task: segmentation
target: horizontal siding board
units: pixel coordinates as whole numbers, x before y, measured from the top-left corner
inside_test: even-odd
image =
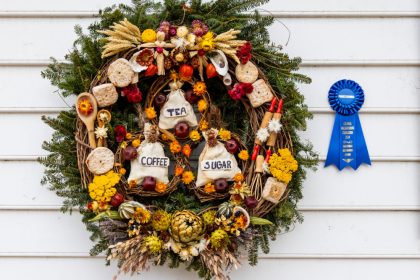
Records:
[[[329,19],[283,19],[284,24],[292,31],[290,42],[284,50],[292,56],[300,56],[305,60],[349,60],[353,59],[360,60],[420,60],[420,35],[417,31],[420,24],[420,19],[410,18],[406,19],[349,19],[345,20]],[[74,20],[70,19],[5,19],[0,22],[0,36],[4,38],[14,38],[13,44],[0,44],[0,60],[40,60],[47,59],[52,56],[61,59],[70,47],[75,37],[73,30]],[[275,22],[270,28],[273,42],[283,45],[287,42],[288,32],[280,22]],[[77,23],[85,28],[92,20],[90,19],[78,19]],[[25,36],[17,37],[13,34],[25,34]],[[315,46],[307,48],[308,44]],[[400,45],[396,42],[405,42]]]
[[[418,185],[420,185],[420,163],[378,162],[370,167],[362,166],[357,172],[346,170],[339,172],[335,167],[324,168],[320,165],[317,172],[308,171],[308,179],[304,183],[304,198],[299,204],[301,208],[330,208],[334,209],[343,207],[355,209],[364,208],[380,209],[384,208],[391,209],[405,209],[420,206]],[[22,161],[18,162],[8,162],[2,161],[0,165],[3,180],[8,185],[12,185],[13,187],[3,189],[3,194],[0,198],[0,208],[35,208],[59,207],[61,200],[45,187],[39,184],[42,176],[43,168],[39,163]],[[404,184],[401,184],[401,178],[404,178]]]
[[[418,108],[420,103],[420,67],[303,67],[300,71],[313,79],[311,84],[300,84],[299,87],[306,100],[306,104],[311,108],[329,108],[327,98],[327,94],[330,87],[335,81],[343,78],[356,80],[361,85],[365,92],[365,103],[362,110],[372,108],[393,108],[395,109]],[[49,81],[39,76],[44,67],[0,67],[0,92],[8,94],[7,98],[0,98],[0,108],[33,108],[64,107],[74,104],[74,98],[68,98],[64,99],[56,93],[56,88],[50,85]],[[21,83],[22,77],[25,77],[25,83]],[[15,86],[19,83],[19,87]]]
[[[339,211],[322,212],[305,212],[305,223],[297,224],[290,233],[280,235],[275,243],[271,244],[271,254],[309,254],[356,255],[360,254],[369,255],[420,255],[420,249],[417,245],[418,239],[416,222],[420,217],[420,212],[343,212]],[[57,252],[72,253],[87,253],[92,245],[78,214],[64,215],[56,211],[2,211],[0,217],[0,223],[5,226],[13,220],[13,226],[2,232],[2,237],[0,241],[0,250],[1,254],[32,253],[40,252],[51,253]]]
[[[310,274],[310,280],[338,280],[371,279],[392,280],[396,279],[417,280],[420,273],[420,267],[417,260],[299,260],[295,259],[289,260],[265,260],[260,260],[257,267],[251,267],[246,264],[246,260],[242,260],[243,266],[240,270],[232,272],[232,279],[242,279],[246,280],[287,278],[289,280],[297,280],[308,279]],[[0,269],[5,279],[27,279],[29,270],[31,273],[31,280],[72,280],[76,279],[81,280],[111,279],[118,272],[115,263],[105,268],[103,259],[51,258],[12,258],[10,259],[0,259]],[[188,272],[181,268],[174,270],[164,267],[156,267],[152,266],[150,271],[132,277],[121,275],[116,279],[123,280],[132,280],[136,279],[153,280],[167,279],[176,280],[196,280],[197,276],[192,272]],[[72,273],[62,273],[67,271]]]
[[[420,115],[380,115],[366,114],[361,117],[362,124],[370,154],[372,156],[420,156],[420,148],[418,144],[420,141],[420,128],[418,124],[420,120]],[[49,139],[52,131],[47,125],[40,121],[40,114],[2,114],[0,120],[0,126],[10,135],[33,135],[29,140],[27,137],[18,137],[15,141],[11,142],[7,137],[0,138],[0,156],[41,155],[46,155],[41,146],[42,142]],[[330,114],[316,114],[313,120],[308,122],[308,130],[302,133],[302,138],[311,140],[316,150],[323,156],[326,154],[334,120],[334,115]]]

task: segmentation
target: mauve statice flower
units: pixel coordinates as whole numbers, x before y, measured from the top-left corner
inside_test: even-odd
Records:
[[[200,20],[193,20],[191,25],[193,34],[199,37],[200,37],[208,32],[208,26],[205,24]]]
[[[160,23],[159,30],[160,31],[165,33],[165,40],[169,39],[170,35],[169,36],[171,25],[168,21],[163,21]]]

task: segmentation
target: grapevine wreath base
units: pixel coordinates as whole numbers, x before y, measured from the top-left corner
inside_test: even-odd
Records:
[[[62,113],[58,119],[75,119],[75,130],[71,125],[58,128],[59,121],[46,118],[48,123],[59,130],[52,142],[43,146],[53,154],[41,160],[47,167],[46,180],[57,190],[59,182],[78,184],[78,188],[72,187],[70,192],[63,187],[57,191],[60,196],[85,198],[78,201],[88,227],[100,240],[96,249],[106,250],[108,260],[117,260],[121,271],[125,273],[136,273],[146,270],[151,262],[157,265],[169,260],[172,268],[183,262],[206,278],[227,279],[226,270],[239,265],[243,247],[248,250],[250,262],[255,264],[258,246],[268,253],[268,238],[300,218],[294,208],[300,193],[299,187],[304,175],[300,162],[307,167],[317,162],[313,154],[301,156],[296,152],[311,152],[309,148],[300,143],[292,125],[283,116],[283,104],[289,100],[303,112],[307,107],[292,101],[298,94],[292,86],[294,96],[285,91],[281,94],[281,82],[271,87],[270,82],[279,79],[268,70],[250,41],[244,40],[240,30],[232,28],[213,30],[214,20],[207,21],[193,12],[211,5],[221,5],[220,1],[200,6],[193,1],[191,7],[176,1],[167,1],[166,12],[176,15],[182,10],[182,19],[170,20],[171,16],[155,25],[137,18],[138,25],[131,22],[120,11],[126,11],[128,15],[137,9],[125,7],[110,9],[103,14],[103,23],[112,18],[107,24],[93,25],[92,30],[102,40],[94,43],[102,47],[102,61],[85,92],[78,94],[74,111]],[[55,151],[56,144],[66,141],[75,146],[79,179],[66,178],[73,165],[69,163],[67,173],[60,177],[59,160],[65,166],[68,151]],[[43,74],[62,87],[53,75],[60,65],[55,63]],[[66,129],[73,130],[75,140],[63,137]],[[135,3],[135,7],[140,11],[150,3]],[[161,4],[153,4],[157,12],[163,12]],[[230,114],[236,114],[236,123],[230,121]],[[279,56],[277,50],[269,49],[274,57]],[[264,20],[255,14],[256,22]]]

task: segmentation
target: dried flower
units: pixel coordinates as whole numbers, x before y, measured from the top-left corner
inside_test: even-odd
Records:
[[[249,154],[247,150],[241,150],[238,155],[239,159],[243,160],[245,161],[249,159]]]
[[[211,182],[207,183],[204,187],[204,191],[208,194],[214,193],[216,192],[215,185],[212,183]]]
[[[192,183],[195,179],[195,177],[193,173],[191,172],[193,171],[184,171],[182,175],[182,181],[184,184],[188,184]]]
[[[193,92],[198,96],[202,96],[206,91],[207,90],[205,82],[201,81],[197,81],[194,85],[193,88]]]
[[[201,20],[193,20],[191,26],[193,34],[200,37],[204,34],[206,34],[208,31],[209,30],[207,25],[202,22]]]
[[[166,184],[162,182],[158,182],[155,187],[155,191],[159,193],[164,193],[167,189],[167,184]]]
[[[135,188],[137,185],[137,180],[133,179],[128,182],[129,186],[129,188]]]
[[[204,222],[206,225],[210,225],[214,223],[216,217],[217,211],[215,210],[210,210],[203,213],[202,217]]]
[[[228,234],[224,230],[220,229],[218,229],[211,233],[210,242],[213,248],[217,250],[225,247],[230,243]]]
[[[133,215],[133,221],[134,219],[137,223],[144,224],[149,222],[151,218],[151,213],[146,209],[142,207],[136,207],[135,211]]]
[[[152,64],[154,60],[154,54],[152,49],[147,48],[142,50],[137,54],[136,61],[139,65],[144,66],[148,66]]]
[[[239,47],[236,54],[241,63],[241,64],[245,64],[251,59],[252,55],[251,56],[252,46],[250,42],[247,42],[240,47]]]
[[[97,127],[95,130],[96,139],[97,138],[107,138],[107,134],[108,128],[104,127]]]
[[[267,128],[262,128],[258,129],[258,130],[256,134],[256,138],[263,143],[267,140],[270,135],[270,134]]]
[[[128,141],[129,140],[132,138],[132,134],[131,133],[127,133],[125,137]]]
[[[161,209],[157,209],[152,216],[152,220],[151,221],[153,229],[157,231],[165,231],[169,228],[171,219],[171,215],[165,211]]]
[[[115,138],[117,142],[122,142],[124,140],[127,133],[126,128],[122,125],[116,125],[114,129]]]
[[[200,140],[201,138],[201,137],[200,133],[196,130],[192,130],[189,134],[189,138],[193,141],[195,142]]]
[[[149,107],[145,109],[145,114],[147,118],[151,120],[152,119],[156,118],[157,116],[157,114],[154,108],[155,107]]]
[[[82,99],[84,100],[80,100],[78,104],[78,110],[81,114],[86,116],[93,112],[93,107],[89,100],[87,99]]]
[[[280,132],[282,125],[279,120],[272,119],[271,121],[270,119],[268,126],[268,130],[271,132],[277,133]]]
[[[182,149],[182,153],[188,158],[190,157],[192,150],[190,145],[189,144],[185,144]]]
[[[139,139],[134,139],[131,144],[132,146],[136,148],[140,146],[141,142],[141,140]]]
[[[128,102],[131,103],[137,103],[141,102],[142,98],[142,94],[136,84],[132,84],[128,86],[121,89],[121,95],[126,97]]]
[[[146,29],[142,32],[141,37],[142,41],[146,43],[152,43],[156,41],[157,36],[156,32],[152,29]]]
[[[212,32],[207,32],[202,38],[202,39],[199,45],[199,48],[204,50],[205,51],[209,51],[213,50],[215,45],[214,42],[214,33]]]
[[[101,202],[110,202],[111,198],[117,193],[115,186],[120,180],[120,175],[111,170],[103,175],[95,175],[93,180],[88,186],[89,194],[92,199]]]
[[[199,124],[199,129],[202,131],[206,131],[209,127],[209,125],[207,121],[203,119],[202,119]]]
[[[206,100],[204,99],[200,99],[202,100],[199,100],[197,105],[198,107],[198,111],[202,113],[206,110],[208,109],[208,104]]]
[[[181,150],[181,146],[179,142],[175,140],[176,141],[172,141],[170,144],[170,151],[174,154],[179,153]]]
[[[119,170],[119,174],[124,175],[126,174],[126,169],[124,168],[120,168]]]
[[[163,241],[158,237],[154,235],[150,235],[142,239],[141,243],[142,251],[146,253],[147,252],[151,253],[152,254],[157,254],[160,252],[161,252],[163,245]]]
[[[244,177],[242,173],[239,173],[235,174],[235,175],[233,179],[235,182],[243,182],[245,178]]]
[[[235,195],[239,195],[242,200],[246,198],[245,197],[250,195],[251,193],[251,192],[248,186],[245,182],[236,182],[229,192],[230,194]]]
[[[163,21],[160,23],[159,30],[159,31],[163,32],[165,35],[165,40],[168,40],[169,38],[169,32],[171,25],[168,21]]]
[[[223,128],[221,128],[218,133],[218,134],[220,138],[221,139],[225,141],[229,140],[230,138],[231,140],[231,133],[230,131]]]
[[[298,169],[298,164],[291,153],[289,149],[285,148],[280,150],[279,148],[278,153],[273,154],[270,158],[269,163],[269,170],[272,175],[278,180],[284,182],[282,183],[288,184],[292,178],[292,173]]]
[[[181,176],[184,170],[183,167],[180,166],[176,166],[175,169],[174,175],[177,176]]]

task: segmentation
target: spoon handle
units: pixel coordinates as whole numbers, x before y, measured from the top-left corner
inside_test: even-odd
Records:
[[[89,144],[92,148],[96,148],[97,147],[96,140],[94,132],[94,124],[92,123],[86,123],[86,127],[88,131]]]

